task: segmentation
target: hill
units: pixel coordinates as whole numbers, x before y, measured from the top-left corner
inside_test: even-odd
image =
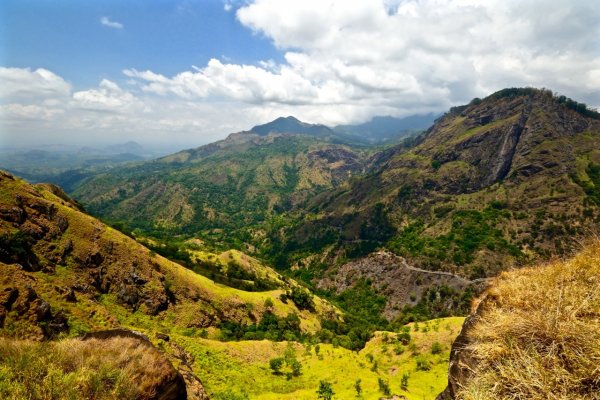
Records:
[[[91,213],[110,221],[122,221],[129,229],[140,228],[147,234],[160,235],[169,232],[191,235],[209,242],[224,243],[220,248],[224,251],[233,245],[241,246],[240,239],[249,243],[248,237],[257,234],[251,229],[273,216],[286,211],[316,194],[340,184],[351,177],[362,173],[369,162],[370,151],[333,143],[307,135],[272,133],[265,136],[250,132],[231,134],[227,139],[194,149],[184,151],[136,166],[116,168],[87,180],[74,191],[73,195],[84,204]]]
[[[182,244],[189,238],[201,239],[200,251],[221,252],[233,248],[248,252],[332,298],[361,292],[375,302],[382,295],[386,305],[377,309],[389,319],[424,318],[466,312],[470,296],[479,290],[481,281],[510,267],[571,252],[575,238],[582,238],[597,230],[600,214],[600,124],[597,113],[576,102],[542,89],[506,89],[447,112],[420,137],[378,152],[335,143],[308,135],[275,133],[276,128],[266,128],[267,136],[249,132],[233,134],[223,141],[179,153],[137,167],[117,169],[89,180],[74,193],[91,212],[109,221],[120,221],[138,234]],[[395,255],[382,264],[372,252],[385,249]],[[273,127],[281,123],[304,126],[293,118],[274,121]],[[404,275],[405,264],[414,269]],[[437,276],[426,271],[451,273]]]
[[[600,244],[596,239],[570,260],[555,261],[536,267],[505,272],[496,278],[479,302],[474,312],[467,319],[452,349],[448,388],[438,399],[487,399],[491,398],[512,399],[600,399],[600,372],[598,368],[600,356]]]
[[[425,130],[431,126],[435,120],[436,116],[432,114],[414,115],[402,118],[397,118],[389,116],[377,116],[366,122],[360,124],[350,125],[339,125],[332,128],[335,133],[351,136],[362,137],[371,143],[390,142],[398,141],[400,139]]]
[[[321,137],[333,136],[334,132],[331,129],[324,125],[318,124],[311,124],[305,123],[292,116],[280,117],[271,122],[261,125],[255,126],[249,131],[260,135],[265,136],[271,133],[292,134],[298,134]]]
[[[386,152],[379,169],[353,181],[349,186],[326,192],[314,197],[297,223],[280,236],[278,250],[284,257],[280,264],[310,263],[307,253],[319,252],[338,264],[365,254],[379,247],[384,247],[407,259],[410,264],[424,269],[454,272],[471,279],[493,276],[512,265],[571,251],[574,237],[585,237],[597,228],[600,217],[597,190],[600,186],[600,122],[597,114],[570,100],[553,96],[551,92],[533,89],[507,89],[452,110],[439,119],[411,148],[396,147]]]

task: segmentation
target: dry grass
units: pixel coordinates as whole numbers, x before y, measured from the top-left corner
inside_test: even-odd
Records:
[[[600,399],[600,242],[596,241],[571,260],[553,262],[540,268],[525,269],[503,273],[489,292],[482,306],[481,315],[470,334],[471,345],[467,348],[478,362],[472,378],[458,394],[458,398],[466,400],[495,399]]]
[[[108,399],[146,399],[153,396],[159,383],[173,376],[175,371],[168,361],[155,350],[131,338],[93,339],[88,340],[70,339],[54,342],[17,341],[0,338],[0,398],[5,399]]]

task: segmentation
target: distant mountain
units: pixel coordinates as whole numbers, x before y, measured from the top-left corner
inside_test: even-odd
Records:
[[[106,146],[104,149],[107,152],[111,154],[119,154],[126,153],[139,155],[143,155],[147,152],[142,145],[134,141],[129,141],[125,143]]]
[[[156,160],[137,165],[114,168],[108,172],[92,177],[76,188],[73,195],[84,203],[92,213],[113,221],[122,221],[129,227],[143,229],[147,232],[162,232],[166,230],[182,233],[194,232],[197,237],[224,243],[239,242],[239,236],[245,236],[248,229],[253,229],[274,215],[283,213],[297,206],[316,194],[342,184],[352,177],[363,173],[368,167],[373,150],[359,149],[346,145],[334,143],[327,137],[319,137],[302,132],[331,132],[326,127],[303,123],[289,116],[244,132],[230,134],[228,138],[211,144],[179,152]],[[212,232],[217,229],[225,230],[217,236]]]
[[[292,116],[287,117],[280,117],[271,122],[261,125],[255,126],[249,131],[260,135],[265,136],[271,133],[281,133],[300,134],[318,137],[324,137],[331,136],[335,133],[325,125],[304,123]]]
[[[383,142],[396,140],[426,129],[433,124],[434,120],[440,115],[432,114],[414,115],[402,118],[398,118],[389,116],[377,116],[366,122],[361,124],[349,125],[338,125],[332,129],[337,134],[360,136],[367,139],[372,142]]]

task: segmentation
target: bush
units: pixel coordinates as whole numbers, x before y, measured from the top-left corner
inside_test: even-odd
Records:
[[[417,371],[429,371],[431,368],[431,366],[429,362],[426,358],[422,356],[418,356],[416,360],[416,367]]]
[[[280,374],[284,363],[284,359],[280,357],[276,358],[274,358],[269,361],[269,365],[274,374]]]
[[[439,354],[442,353],[443,349],[443,346],[438,342],[434,342],[431,347],[431,353],[435,355],[435,354]]]
[[[319,384],[319,387],[317,391],[318,399],[329,400],[333,399],[334,392],[331,383],[327,382],[328,381],[321,380]]]
[[[408,372],[405,372],[402,376],[400,385],[401,389],[406,391],[408,387],[408,381],[410,376]]]
[[[381,378],[378,378],[378,384],[379,390],[383,395],[388,396],[392,393],[391,392],[388,381]]]

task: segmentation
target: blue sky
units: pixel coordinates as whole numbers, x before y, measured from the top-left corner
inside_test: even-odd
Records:
[[[0,63],[5,66],[19,67],[46,68],[68,79],[76,89],[97,84],[101,79],[121,77],[121,70],[128,68],[149,69],[164,75],[173,75],[195,65],[206,65],[211,58],[219,58],[241,64],[250,64],[269,59],[282,61],[282,53],[275,48],[270,40],[261,35],[256,35],[237,21],[235,13],[226,11],[222,0],[187,1],[183,2],[159,0],[117,1],[61,1],[3,0],[0,4],[0,37],[2,42]],[[112,28],[101,23],[102,16],[120,24],[123,28]]]
[[[293,115],[306,122],[331,125],[363,122],[375,116],[402,116],[440,112],[507,87],[530,86],[547,88],[593,106],[600,107],[600,9],[594,0],[414,0],[174,0],[94,1],[4,0],[0,2],[0,147],[69,143],[86,145],[136,140],[143,143],[189,147],[204,144],[280,116]]]

